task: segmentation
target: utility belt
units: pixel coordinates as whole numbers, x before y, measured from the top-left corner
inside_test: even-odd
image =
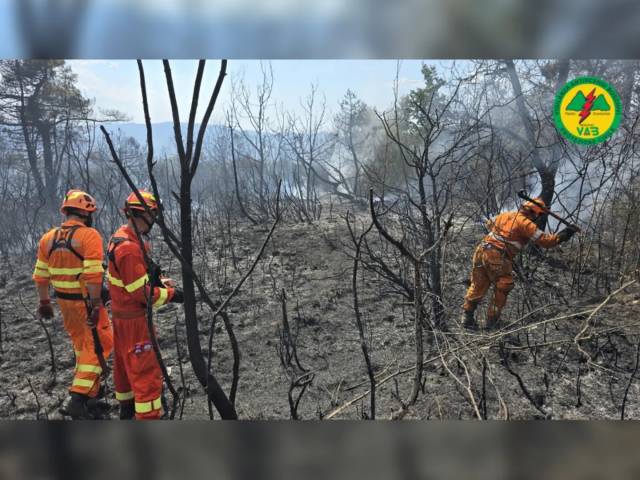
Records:
[[[84,301],[84,296],[80,293],[72,293],[64,292],[57,290],[55,290],[56,297],[59,299],[67,300],[80,301]]]
[[[60,299],[66,300],[79,301],[84,301],[85,299],[81,293],[72,293],[59,291],[54,289],[56,297]],[[101,291],[101,297],[104,305],[110,301],[110,297],[108,289],[104,285]]]
[[[507,253],[507,252],[506,248],[501,248],[491,243],[487,242],[483,242],[480,247],[484,250],[488,250],[492,249],[497,250],[503,253]]]
[[[483,251],[492,250],[498,251],[503,260],[507,260],[512,261],[513,259],[513,255],[506,246],[504,247],[500,247],[488,242],[483,242],[480,246]]]

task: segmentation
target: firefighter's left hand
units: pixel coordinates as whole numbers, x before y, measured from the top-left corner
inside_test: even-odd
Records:
[[[54,317],[54,312],[49,299],[45,300],[41,300],[37,311],[39,316],[44,319],[50,319]]]

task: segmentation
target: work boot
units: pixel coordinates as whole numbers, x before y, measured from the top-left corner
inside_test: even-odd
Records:
[[[60,409],[60,413],[71,418],[72,420],[93,419],[93,415],[89,411],[87,406],[88,396],[73,392],[70,395],[70,399],[65,406]]]
[[[485,326],[485,330],[489,332],[497,329],[497,327],[499,319],[499,315],[488,315],[486,319]]]
[[[477,325],[474,316],[474,310],[463,310],[460,321],[463,328],[473,330],[477,330]]]
[[[119,416],[120,420],[130,420],[134,419],[135,415],[135,409],[133,401],[124,401],[120,403],[120,409]]]
[[[109,418],[109,413],[111,409],[111,405],[106,401],[97,397],[95,398],[89,398],[86,403],[87,407],[89,413],[93,419],[105,419]]]

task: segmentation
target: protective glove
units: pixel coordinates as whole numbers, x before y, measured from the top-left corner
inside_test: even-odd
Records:
[[[170,301],[170,303],[184,303],[184,299],[183,292],[182,290],[176,288],[175,290],[174,288],[174,293]]]
[[[49,298],[45,300],[40,300],[40,303],[38,309],[38,313],[40,317],[46,319],[50,319],[54,317],[54,312]]]
[[[87,321],[87,325],[91,328],[92,328],[96,327],[99,321],[101,312],[101,309],[104,308],[102,305],[97,305],[92,307],[89,315]]]
[[[569,226],[558,233],[559,243],[562,243],[567,241],[577,232],[577,228],[572,226]]]

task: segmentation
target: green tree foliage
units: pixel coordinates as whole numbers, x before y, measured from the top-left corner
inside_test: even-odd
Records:
[[[430,132],[434,127],[434,118],[437,110],[441,110],[445,102],[444,96],[439,91],[445,85],[445,81],[437,75],[435,67],[426,65],[423,65],[421,69],[424,81],[424,86],[410,91],[410,93],[401,100],[401,110],[407,133],[419,138],[426,132]]]
[[[338,142],[343,148],[344,161],[348,165],[345,171],[346,178],[344,182],[347,193],[355,197],[363,196],[366,192],[366,185],[362,185],[361,178],[363,157],[370,151],[368,144],[374,128],[373,124],[377,122],[368,106],[358,98],[353,91],[348,90],[339,104],[339,109],[334,118],[334,123],[336,130],[336,137]]]
[[[424,85],[412,90],[399,100],[397,111],[385,112],[385,116],[403,139],[404,143],[411,146],[417,150],[421,149],[426,139],[443,119],[439,116],[444,107],[447,98],[440,92],[445,83],[438,75],[434,66],[423,65],[422,70]],[[407,177],[412,175],[411,171],[398,148],[391,143],[385,134],[381,132],[382,137],[377,140],[374,149],[374,153],[367,166],[368,171],[376,183],[380,184],[384,181],[390,187],[401,187],[405,182]]]
[[[63,164],[63,158],[69,147],[75,126],[79,121],[86,120],[91,113],[91,101],[85,98],[77,87],[77,77],[66,63],[60,60],[0,60],[0,125],[4,134],[11,139],[16,147],[24,150],[29,163],[29,170],[41,199],[53,205],[58,195],[60,175]]]

